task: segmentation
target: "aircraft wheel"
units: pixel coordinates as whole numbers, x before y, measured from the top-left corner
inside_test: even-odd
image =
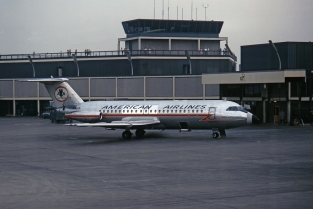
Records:
[[[138,138],[140,138],[144,136],[145,132],[143,129],[137,129],[135,133]]]
[[[218,132],[214,132],[213,134],[213,138],[218,138],[219,137],[219,133]]]
[[[122,134],[123,139],[130,139],[132,135],[133,134],[129,131],[124,131]]]

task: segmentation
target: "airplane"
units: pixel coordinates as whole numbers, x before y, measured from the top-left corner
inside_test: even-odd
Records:
[[[133,134],[130,130],[135,130],[135,135],[139,138],[143,137],[147,129],[157,129],[161,130],[170,129],[177,129],[181,132],[187,132],[193,130],[212,130],[214,138],[226,137],[226,129],[234,128],[250,124],[255,124],[260,121],[255,115],[243,109],[243,107],[234,102],[225,100],[162,100],[140,101],[122,101],[118,100],[114,101],[92,101],[84,102],[69,84],[67,78],[47,78],[45,79],[24,79],[19,81],[35,82],[39,82],[44,84],[56,107],[65,114],[66,118],[83,122],[81,123],[70,123],[69,126],[86,127],[102,127],[111,130],[120,129],[124,129],[122,136],[123,139],[130,139]]]

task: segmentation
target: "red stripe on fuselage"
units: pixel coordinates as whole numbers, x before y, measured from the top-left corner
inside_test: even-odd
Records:
[[[145,115],[141,114],[102,114],[102,117],[131,117],[129,116],[138,117],[147,117],[151,116],[156,117],[181,117],[192,116],[209,118],[212,115],[210,114],[194,114],[190,113],[192,114],[143,114]],[[65,116],[68,118],[100,118],[100,115],[86,115],[80,114],[82,115],[74,114],[66,114]]]

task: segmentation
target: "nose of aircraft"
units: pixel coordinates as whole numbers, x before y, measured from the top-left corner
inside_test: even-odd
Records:
[[[257,116],[253,115],[252,116],[252,124],[259,124],[260,122],[259,118]]]
[[[258,124],[260,122],[257,116],[253,115],[252,113],[248,112],[247,115],[247,123],[250,124]]]

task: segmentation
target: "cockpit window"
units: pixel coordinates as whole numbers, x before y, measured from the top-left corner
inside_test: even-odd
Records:
[[[233,106],[229,107],[225,110],[228,111],[241,111],[246,113],[248,111],[244,110],[245,109],[241,106]]]
[[[225,110],[228,111],[237,111],[237,108],[235,107],[229,107]]]

